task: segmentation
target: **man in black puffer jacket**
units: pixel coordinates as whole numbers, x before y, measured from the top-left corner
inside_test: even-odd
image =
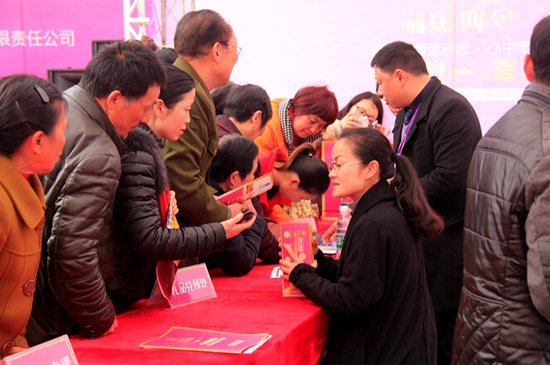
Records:
[[[499,120],[479,143],[474,153],[469,171],[464,234],[464,272],[462,293],[453,346],[453,364],[550,364],[550,97],[550,16],[546,16],[535,28],[531,38],[530,53],[525,62],[525,72],[530,82],[518,103]]]
[[[143,120],[147,118],[154,102],[158,99],[160,88],[165,83],[165,73],[156,55],[149,49],[136,42],[117,42],[103,49],[87,66],[80,84],[66,91],[65,96],[68,104],[66,142],[60,161],[47,178],[45,183],[46,207],[42,257],[38,275],[38,283],[32,314],[27,333],[29,343],[33,345],[64,334],[79,332],[84,336],[94,338],[114,331],[117,325],[114,307],[105,289],[105,282],[111,279],[113,271],[113,261],[111,253],[113,224],[112,217],[113,203],[121,172],[120,154],[125,150],[123,138]]]

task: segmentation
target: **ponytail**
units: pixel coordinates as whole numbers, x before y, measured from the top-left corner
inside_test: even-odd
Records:
[[[276,166],[277,168],[293,172],[297,174],[300,181],[299,188],[300,188],[309,194],[318,195],[325,193],[329,186],[330,182],[328,166],[320,159],[315,154],[315,147],[309,143],[304,143],[297,147],[282,166]]]
[[[429,204],[412,165],[407,158],[392,152],[392,160],[395,164],[395,174],[394,178],[391,182],[391,186],[396,190],[397,206],[401,209],[409,221],[413,223],[416,233],[429,239],[435,238],[440,235],[444,228],[444,223],[442,218],[431,208]]]

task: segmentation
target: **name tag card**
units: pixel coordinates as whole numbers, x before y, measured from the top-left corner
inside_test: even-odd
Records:
[[[173,282],[171,295],[169,300],[171,308],[179,307],[200,301],[216,297],[217,296],[206,266],[205,263],[179,269],[176,273]]]
[[[4,358],[5,365],[35,365],[39,364],[56,365],[79,365],[67,335],[64,335],[59,337],[10,356]]]

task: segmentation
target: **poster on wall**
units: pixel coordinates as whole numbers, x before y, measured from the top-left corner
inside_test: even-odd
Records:
[[[92,53],[92,41],[100,39],[124,39],[123,16],[123,1],[99,0],[82,0],[77,3],[69,0],[14,0],[0,2],[0,57],[11,62],[0,62],[0,77],[16,73],[28,73],[47,78],[47,69],[84,68],[90,60]]]

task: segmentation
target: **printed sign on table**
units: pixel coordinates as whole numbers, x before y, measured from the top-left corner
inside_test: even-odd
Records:
[[[307,222],[300,222],[290,221],[281,223],[282,255],[283,260],[288,257],[288,253],[283,244],[288,244],[297,255],[304,254],[305,256],[305,263],[311,264],[313,260],[312,245],[313,233],[311,224]],[[303,293],[290,282],[283,278],[282,282],[283,292],[283,297],[304,297]]]
[[[171,295],[169,300],[171,308],[178,307],[216,297],[217,296],[205,263],[179,269],[175,275],[172,287]]]
[[[40,364],[51,365],[79,365],[67,335],[64,335],[10,356],[4,358],[5,365],[36,365]]]
[[[169,349],[195,351],[235,353],[243,353],[248,349],[262,344],[271,337],[268,333],[252,334],[244,334],[228,332],[180,327],[172,327],[160,337],[147,341],[139,345],[139,347],[146,348]]]

